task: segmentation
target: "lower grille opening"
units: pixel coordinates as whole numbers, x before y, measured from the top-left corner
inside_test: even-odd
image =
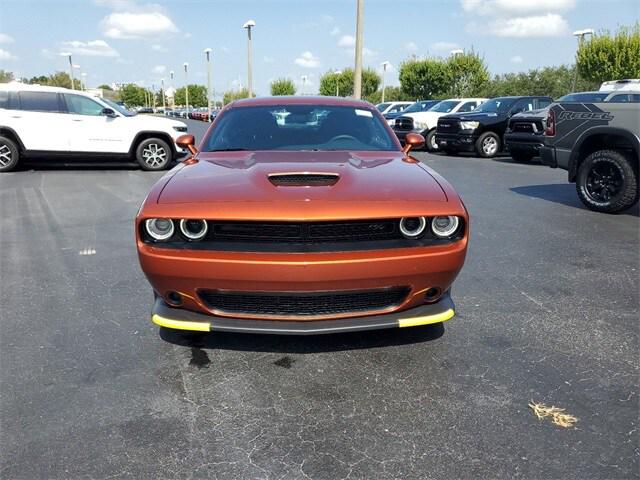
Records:
[[[298,292],[231,292],[216,290],[203,290],[199,292],[199,296],[208,308],[225,313],[264,316],[303,317],[333,315],[384,310],[402,304],[411,290],[407,287],[392,287],[392,288],[358,291]]]

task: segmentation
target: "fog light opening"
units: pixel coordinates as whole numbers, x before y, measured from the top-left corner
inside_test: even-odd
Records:
[[[182,295],[179,293],[175,291],[169,291],[166,295],[166,302],[173,306],[178,306],[182,305]]]
[[[436,287],[433,287],[428,289],[425,293],[425,301],[429,302],[433,302],[437,301],[440,297],[442,292],[440,288]]]

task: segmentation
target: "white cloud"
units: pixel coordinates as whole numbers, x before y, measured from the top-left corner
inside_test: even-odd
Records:
[[[576,4],[576,0],[461,0],[461,6],[465,12],[476,15],[489,15],[493,16],[514,14],[519,15],[533,13],[562,12],[570,10],[574,8]]]
[[[0,33],[0,44],[7,44],[14,43],[14,39],[10,36],[6,34],[2,33]]]
[[[0,50],[0,60],[7,61],[12,61],[17,59],[17,57],[13,55],[9,52],[5,50],[1,49]]]
[[[270,64],[274,63],[274,58],[272,56],[268,56],[266,54],[263,58],[264,63],[266,63]]]
[[[492,22],[489,26],[489,31],[495,35],[501,37],[513,37],[517,38],[534,37],[550,37],[567,35],[569,31],[569,26],[565,19],[559,15],[550,13],[545,15],[509,18],[500,19]]]
[[[134,39],[144,37],[175,33],[179,30],[167,15],[157,12],[142,12],[138,13],[128,12],[122,12],[112,13],[103,19],[101,23],[102,30],[107,37],[121,39]]]
[[[166,66],[162,65],[155,65],[152,70],[154,74],[161,74],[165,73],[166,69]]]
[[[153,44],[152,46],[151,44],[151,49],[155,51],[166,53],[168,50],[165,46],[158,44]]]
[[[412,53],[417,51],[418,49],[418,48],[417,44],[411,41],[406,43],[405,42],[404,49],[407,51]]]
[[[309,51],[305,51],[297,58],[296,58],[294,62],[295,64],[304,68],[316,68],[321,65],[319,59],[315,56]]]
[[[354,37],[350,35],[344,35],[339,39],[338,43],[338,47],[354,47],[356,42]]]
[[[448,42],[440,41],[439,42],[435,42],[430,45],[430,48],[435,51],[448,52],[455,49],[460,49],[460,46],[456,43],[452,42]]]
[[[68,51],[74,55],[81,56],[115,57],[119,57],[119,53],[106,42],[103,40],[94,40],[85,42],[75,40],[71,41],[60,42],[60,51]]]
[[[523,63],[523,59],[522,56],[518,55],[517,55],[510,57],[510,62],[515,64],[519,64]]]

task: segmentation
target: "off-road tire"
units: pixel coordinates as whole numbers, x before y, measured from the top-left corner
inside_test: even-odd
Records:
[[[173,159],[173,151],[164,139],[155,138],[146,138],[139,143],[136,149],[136,159],[143,170],[150,171],[157,171],[167,169],[170,167]]]
[[[638,180],[638,173],[634,168],[629,154],[614,150],[600,150],[592,153],[585,158],[579,166],[576,178],[576,191],[583,204],[592,210],[607,213],[615,213],[629,208],[638,202],[639,191]]]
[[[19,160],[19,150],[15,142],[11,139],[4,136],[0,136],[0,172],[8,172],[14,170],[18,166]]]

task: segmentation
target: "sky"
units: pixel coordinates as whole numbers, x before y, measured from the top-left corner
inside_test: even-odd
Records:
[[[145,86],[159,88],[162,77],[170,87],[170,71],[174,71],[173,87],[185,84],[184,62],[188,62],[188,82],[206,84],[205,48],[212,48],[213,85],[216,96],[247,83],[247,33],[241,26],[249,19],[256,20],[253,36],[254,91],[259,95],[269,95],[269,83],[275,78],[289,77],[301,88],[302,76],[306,76],[305,93],[317,92],[320,77],[324,72],[354,66],[356,0],[183,0],[179,1],[143,0],[0,0],[0,68],[26,78],[69,69],[68,60],[59,53],[72,52],[77,75],[84,72],[88,87],[102,84],[135,82]],[[381,72],[384,60],[390,62],[386,76],[387,85],[397,85],[399,64],[410,57],[447,56],[455,49],[474,50],[483,56],[492,74],[521,71],[544,66],[565,64],[573,61],[577,42],[572,31],[585,28],[615,31],[620,25],[632,25],[640,19],[640,0],[364,0],[364,64]]]

